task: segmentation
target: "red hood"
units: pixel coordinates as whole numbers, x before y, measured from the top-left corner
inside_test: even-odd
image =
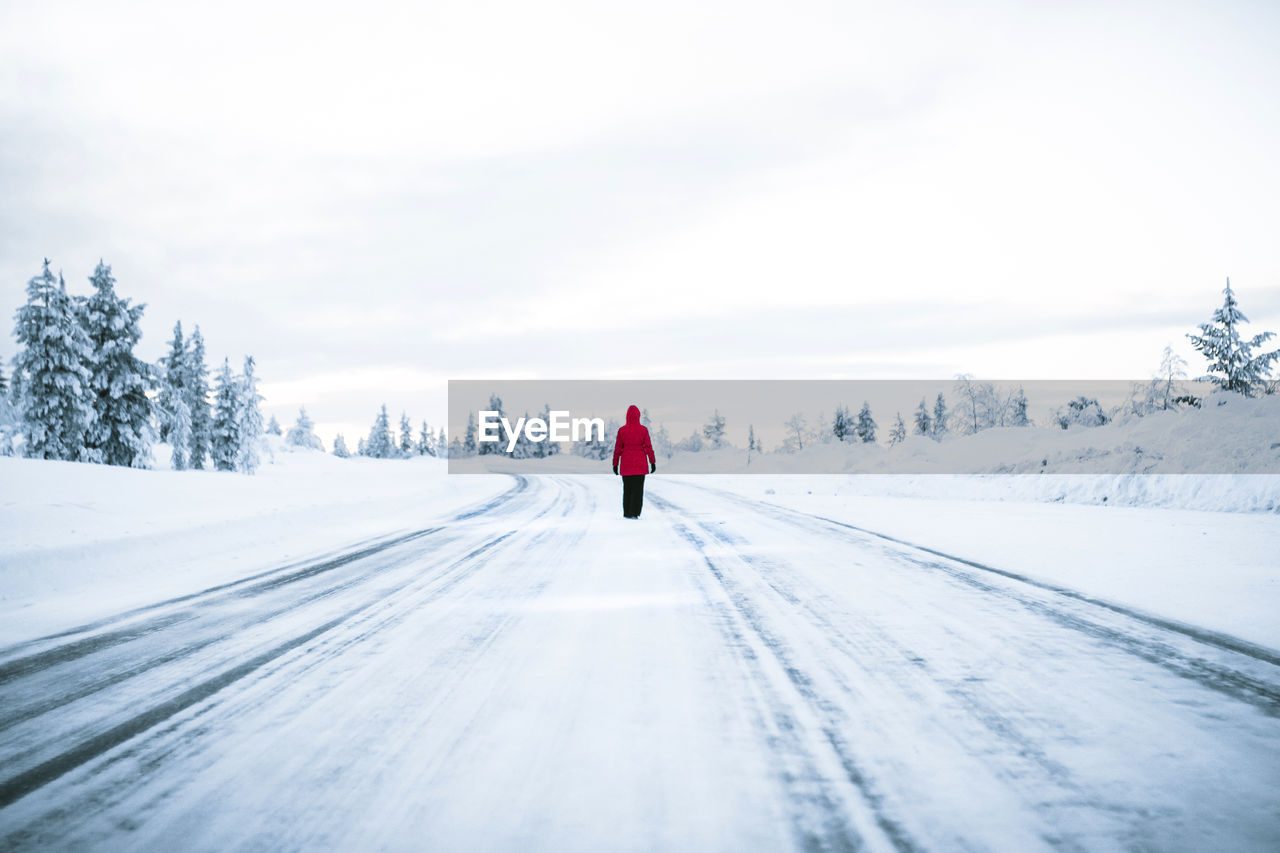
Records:
[[[626,425],[636,425],[640,423],[640,409],[635,405],[630,405],[626,414]]]

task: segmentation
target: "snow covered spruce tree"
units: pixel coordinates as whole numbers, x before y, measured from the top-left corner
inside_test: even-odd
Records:
[[[350,457],[350,453],[348,449],[342,434],[338,434],[334,439],[333,456],[346,459]]]
[[[478,426],[474,412],[469,414],[468,423],[463,437],[460,444],[461,453],[457,454],[451,453],[451,455],[472,456],[477,454],[478,439],[477,441]]]
[[[447,440],[445,430],[443,426],[437,429],[435,444],[435,449],[437,456],[444,458],[449,455],[449,449],[450,445]]]
[[[947,433],[947,420],[948,412],[947,407],[943,393],[939,392],[934,405],[932,424],[933,437],[939,439]]]
[[[116,295],[111,268],[100,260],[90,280],[95,291],[83,305],[83,321],[93,353],[91,364],[91,385],[94,395],[94,417],[86,433],[87,457],[106,464],[129,467],[145,467],[149,461],[152,438],[152,403],[146,393],[155,385],[151,366],[134,355],[133,349],[141,338],[140,321],[146,305],[131,305],[130,300]]]
[[[404,458],[409,458],[413,455],[414,449],[412,430],[412,426],[406,412],[402,412],[402,417],[400,422],[398,454]]]
[[[726,421],[717,408],[711,417],[703,427],[703,435],[712,450],[719,449],[725,446],[725,433]]]
[[[259,405],[262,398],[257,389],[258,381],[254,371],[255,363],[253,356],[246,356],[242,375],[238,379],[237,399],[238,405],[237,414],[240,435],[236,456],[236,469],[247,474],[254,474],[261,463],[259,451],[264,429],[262,416]]]
[[[239,383],[232,372],[227,358],[215,378],[214,400],[211,424],[209,454],[215,470],[224,471],[235,471],[240,444],[240,422]]]
[[[1208,374],[1202,379],[1212,382],[1221,389],[1251,396],[1262,389],[1273,362],[1280,356],[1280,350],[1254,355],[1253,350],[1261,346],[1275,335],[1271,332],[1263,332],[1246,341],[1241,338],[1238,325],[1249,322],[1239,308],[1228,277],[1223,305],[1214,312],[1211,322],[1199,325],[1200,333],[1187,335],[1195,349],[1203,354],[1209,363]]]
[[[861,442],[866,443],[874,443],[876,440],[876,430],[877,426],[872,416],[869,402],[864,401],[864,404],[858,413],[855,425],[855,433]]]
[[[18,310],[14,335],[20,348],[13,362],[12,395],[24,438],[23,453],[30,458],[78,461],[86,458],[86,433],[94,417],[94,396],[91,384],[91,344],[79,320],[77,308],[62,282],[55,279],[45,258],[42,272],[28,281],[26,303]]]
[[[172,450],[171,457],[171,467],[176,471],[186,470],[189,466],[191,431],[190,415],[185,399],[177,397],[172,402],[173,409],[166,416]]]
[[[203,469],[211,447],[213,424],[209,400],[208,370],[205,359],[205,346],[198,324],[193,330],[185,359],[184,389],[191,420],[190,466],[195,469]]]
[[[889,445],[894,446],[903,442],[907,436],[907,432],[905,424],[900,413],[897,413],[895,422],[889,433]]]
[[[914,430],[916,435],[928,436],[932,434],[932,421],[926,399],[923,396],[914,416]]]
[[[187,409],[188,422],[190,418],[190,408],[187,402],[185,384],[188,371],[186,347],[180,320],[175,325],[173,338],[170,342],[168,353],[160,359],[160,391],[158,401],[159,436],[162,441],[171,441],[169,434],[173,415],[177,407],[176,403],[180,400]],[[189,447],[184,450],[189,455]]]
[[[832,433],[837,441],[844,442],[848,440],[853,434],[853,424],[847,408],[841,404],[836,406],[832,424]]]
[[[388,412],[385,404],[383,404],[365,444],[365,456],[382,459],[392,458],[395,454],[395,449],[391,437]]]
[[[429,455],[433,456],[437,455],[435,445],[434,435],[429,428],[427,421],[423,420],[421,430],[415,448],[415,452],[419,455]]]
[[[266,434],[276,436],[282,436],[282,429],[274,413],[270,418],[266,430]]]
[[[1010,400],[1010,412],[1009,425],[1017,427],[1023,427],[1030,426],[1031,422],[1028,415],[1028,402],[1023,387],[1019,386],[1016,392]]]
[[[323,444],[319,438],[314,432],[314,424],[306,411],[305,407],[301,407],[296,421],[285,436],[285,442],[290,445],[323,451]],[[335,455],[339,455],[336,451],[336,440],[335,443]],[[345,450],[345,441],[343,441],[343,449]]]

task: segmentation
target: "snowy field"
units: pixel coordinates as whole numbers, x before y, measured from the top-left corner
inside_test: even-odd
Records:
[[[1276,513],[1170,508],[1167,485],[1149,507],[1063,501],[1015,485],[1026,478],[652,476],[641,520],[621,519],[619,482],[611,476],[446,476],[440,461],[343,460],[279,447],[256,477],[0,459],[0,845],[8,849],[100,849],[865,850],[1044,849],[1277,850],[1280,840],[1280,533]],[[1250,488],[1265,501],[1274,478],[1207,478],[1197,496]]]

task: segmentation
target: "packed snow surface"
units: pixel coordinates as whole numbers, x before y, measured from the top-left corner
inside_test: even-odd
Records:
[[[868,494],[844,477],[649,477],[643,517],[621,519],[619,482],[610,476],[444,476],[438,460],[376,461],[281,453],[256,476],[152,472],[0,459],[0,846],[15,849],[853,850],[1056,849],[1275,850],[1280,838],[1280,667],[1276,515]]]

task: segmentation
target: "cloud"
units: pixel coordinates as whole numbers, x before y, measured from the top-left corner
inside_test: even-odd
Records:
[[[113,264],[124,292],[148,304],[143,355],[158,358],[175,319],[203,326],[213,359],[253,352],[280,405],[316,399],[318,420],[371,417],[375,400],[431,411],[445,377],[473,374],[602,376],[700,371],[707,375],[919,375],[941,370],[1059,369],[1136,375],[1179,330],[1208,318],[1227,273],[1259,329],[1280,325],[1280,264],[1273,237],[1280,228],[1280,110],[1268,83],[1280,76],[1276,9],[1251,3],[1114,6],[813,3],[653,3],[631,8],[596,3],[306,4],[233,2],[203,9],[165,3],[9,3],[0,16],[0,278],[5,312],[17,307],[23,283],[49,255],[78,289],[100,255]]]

